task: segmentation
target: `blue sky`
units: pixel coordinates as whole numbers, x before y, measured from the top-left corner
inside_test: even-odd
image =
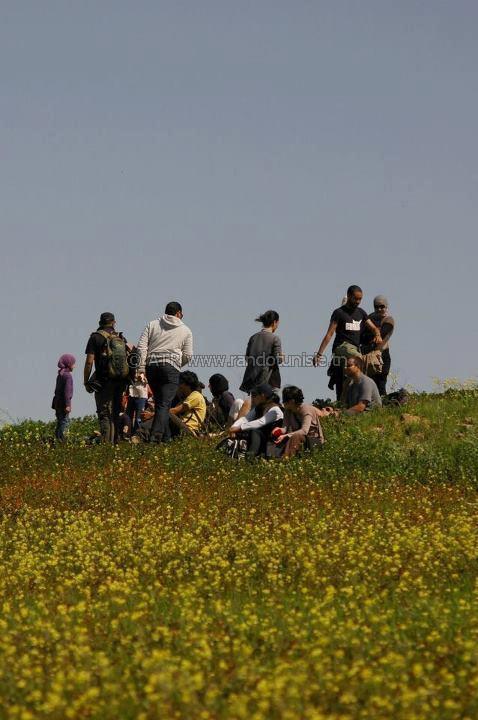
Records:
[[[41,2],[3,2],[0,9],[0,224],[3,351],[0,360],[0,407],[15,417],[49,418],[58,355],[70,351],[78,357],[73,415],[94,412],[93,399],[81,388],[85,344],[102,310],[112,310],[127,337],[136,342],[146,322],[162,312],[168,299],[181,300],[199,353],[241,353],[255,329],[254,317],[270,307],[282,315],[279,331],[286,353],[314,352],[348,284],[363,286],[367,310],[376,292],[388,295],[397,325],[391,358],[400,382],[428,390],[434,376],[467,378],[477,374],[478,335],[473,318],[477,261],[478,199],[478,46],[476,42],[477,4],[472,2],[282,2],[228,2]],[[301,384],[308,399],[329,395],[324,369],[285,370],[284,381]],[[240,383],[241,369],[227,371],[234,390]],[[205,381],[215,368],[199,373]]]

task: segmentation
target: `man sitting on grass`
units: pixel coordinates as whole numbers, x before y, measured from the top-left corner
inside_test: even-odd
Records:
[[[347,390],[346,399],[346,403],[347,409],[344,414],[355,415],[378,408],[382,406],[382,401],[376,383],[370,378],[363,373],[363,360],[359,357],[352,357],[347,359],[345,373],[351,382]]]

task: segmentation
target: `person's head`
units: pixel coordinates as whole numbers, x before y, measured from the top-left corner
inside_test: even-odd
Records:
[[[75,357],[71,354],[63,354],[59,359],[57,364],[59,369],[62,370],[66,369],[71,371],[75,368],[76,361]]]
[[[178,390],[180,394],[185,397],[192,392],[197,390],[201,390],[204,386],[199,380],[197,374],[191,371],[185,371],[180,373],[179,378],[179,383]]]
[[[225,392],[229,390],[229,384],[227,378],[221,374],[213,374],[209,379],[209,388],[213,396],[214,397],[218,397]]]
[[[258,407],[267,403],[273,401],[274,395],[274,389],[267,383],[262,383],[257,386],[251,390],[251,405],[254,407]]]
[[[283,405],[286,410],[293,411],[298,408],[302,404],[304,400],[304,396],[302,390],[296,386],[287,386],[282,390]]]
[[[279,315],[276,311],[272,310],[268,310],[257,318],[256,317],[256,322],[262,323],[263,327],[270,330],[274,332],[277,328],[279,324]]]
[[[374,310],[382,320],[388,313],[388,302],[387,298],[383,295],[377,295],[374,299]]]
[[[116,323],[114,314],[110,312],[104,312],[100,314],[99,325],[100,328],[114,328]]]
[[[363,292],[361,288],[357,285],[351,285],[347,290],[347,305],[351,308],[357,308],[360,304],[362,300],[363,296]]]
[[[347,359],[345,374],[351,379],[358,379],[363,371],[363,360],[359,357],[353,357]]]
[[[166,306],[165,310],[165,314],[168,315],[177,317],[182,320],[183,314],[182,307],[180,303],[175,301],[170,301]]]

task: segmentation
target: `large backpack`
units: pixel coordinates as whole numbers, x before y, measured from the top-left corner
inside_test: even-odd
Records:
[[[118,335],[101,330],[97,330],[98,334],[105,338],[106,342],[106,368],[108,376],[112,379],[125,379],[129,376],[130,368],[128,362],[127,350],[125,340]]]

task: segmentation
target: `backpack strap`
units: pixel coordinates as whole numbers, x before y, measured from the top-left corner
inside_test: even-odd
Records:
[[[100,335],[107,340],[109,340],[110,336],[115,334],[113,333],[109,333],[103,330],[98,330],[94,332]]]

